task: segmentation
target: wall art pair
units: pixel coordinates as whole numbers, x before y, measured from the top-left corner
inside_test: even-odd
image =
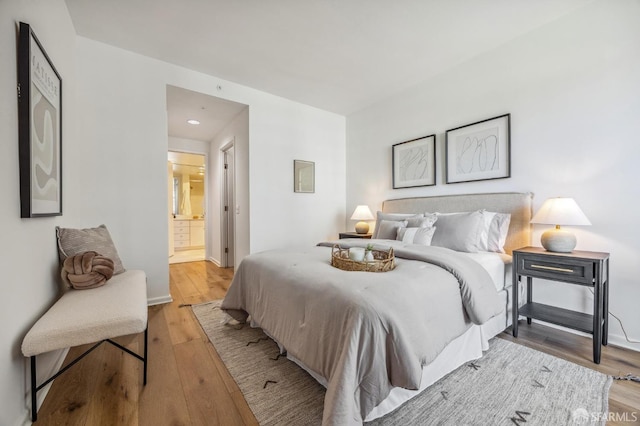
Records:
[[[510,113],[447,130],[445,134],[445,184],[505,178],[510,177]],[[392,145],[393,189],[436,185],[436,134],[423,137]]]

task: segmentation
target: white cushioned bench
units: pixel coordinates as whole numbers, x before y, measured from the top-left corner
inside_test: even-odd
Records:
[[[25,336],[22,345],[23,355],[31,358],[32,421],[36,421],[37,417],[36,392],[57,377],[98,346],[106,341],[134,356],[143,362],[143,381],[146,385],[147,367],[147,307],[146,274],[139,270],[130,270],[114,276],[103,286],[91,289],[81,290],[70,289],[37,321]],[[97,342],[94,346],[40,385],[36,385],[36,355],[51,351],[82,345]],[[144,332],[144,355],[137,354],[110,339],[121,336]]]

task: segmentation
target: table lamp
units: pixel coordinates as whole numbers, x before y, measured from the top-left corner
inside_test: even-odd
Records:
[[[573,198],[565,198],[559,197],[547,199],[529,223],[536,224],[540,224],[555,225],[555,229],[551,229],[544,232],[541,237],[541,244],[547,251],[563,253],[569,253],[576,247],[576,239],[575,235],[560,228],[561,225],[579,226],[580,225],[591,225],[590,221],[582,211]]]
[[[366,221],[375,220],[375,219],[371,211],[367,205],[358,205],[355,210],[352,216],[351,215],[351,220],[359,220],[355,227],[356,233],[360,234],[364,234],[368,233],[369,229],[369,225]]]

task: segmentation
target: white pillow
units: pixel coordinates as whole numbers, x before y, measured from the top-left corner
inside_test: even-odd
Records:
[[[445,214],[437,213],[437,229],[432,238],[431,245],[449,248],[457,251],[474,253],[481,250],[480,238],[482,229],[484,225],[484,214],[480,211],[456,213]]]
[[[380,226],[376,228],[377,232],[376,239],[386,239],[395,240],[397,236],[398,228],[404,228],[408,225],[406,220],[399,221],[385,220],[380,221]]]
[[[393,221],[403,221],[408,219],[412,219],[423,218],[425,214],[418,214],[388,213],[384,213],[378,210],[377,214],[377,218],[375,228],[372,237],[374,239],[379,238],[378,233],[382,220]],[[388,239],[395,239],[395,236],[394,236]]]
[[[427,246],[431,245],[431,243],[436,227],[409,227],[405,228],[399,228],[397,232],[397,239],[405,243],[423,245]]]
[[[407,219],[407,228],[428,228],[432,227],[437,220],[437,214],[433,213],[427,213],[422,217],[412,217]]]
[[[484,218],[479,247],[481,251],[495,252],[504,253],[504,246],[507,237],[510,221],[511,214],[492,212],[482,211]]]

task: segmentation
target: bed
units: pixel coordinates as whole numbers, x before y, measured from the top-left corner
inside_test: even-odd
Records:
[[[249,321],[274,339],[285,353],[327,388],[322,424],[359,424],[385,415],[464,363],[482,356],[482,351],[488,349],[488,340],[510,325],[511,275],[510,254],[513,249],[529,244],[532,195],[528,193],[495,193],[398,199],[385,201],[379,214],[373,240],[339,240],[342,247],[362,246],[371,243],[382,250],[393,246],[396,256],[396,269],[386,273],[348,272],[330,266],[331,246],[337,242],[325,242],[310,248],[274,250],[250,255],[240,263],[221,308],[237,321]],[[396,240],[396,225],[414,230],[408,223],[427,223],[425,217],[434,217],[436,211],[439,215],[430,233],[433,240],[450,234],[443,231],[453,224],[460,244],[478,240],[475,231],[466,231],[465,225],[474,220],[472,230],[489,218],[510,217],[501,242],[504,253],[479,251],[463,252],[446,247]],[[414,232],[416,236],[429,233],[422,229]],[[459,222],[464,215],[445,215],[460,212],[469,215]],[[438,219],[442,229],[438,234]]]

